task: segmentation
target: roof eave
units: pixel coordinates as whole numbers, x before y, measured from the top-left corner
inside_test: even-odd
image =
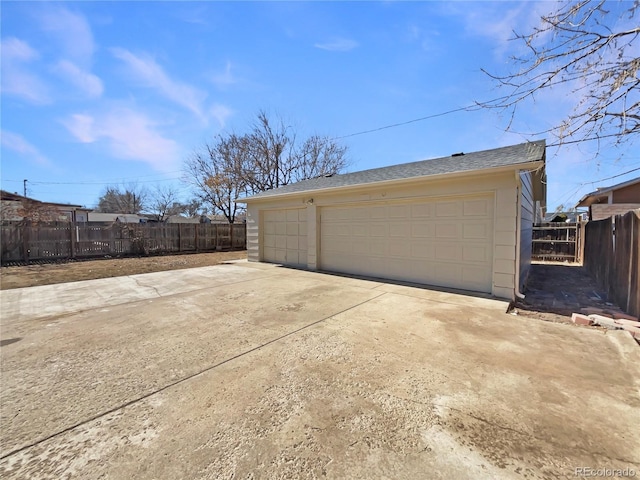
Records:
[[[439,174],[427,175],[405,178],[347,185],[290,192],[265,196],[256,196],[239,198],[234,201],[237,203],[260,202],[305,195],[313,194],[330,193],[342,190],[361,189],[369,187],[374,185],[379,186],[391,186],[399,184],[416,183],[428,180],[438,180],[446,178],[456,178],[473,175],[477,175],[479,173],[486,174],[525,170],[530,171],[538,169],[545,164],[544,160],[538,160],[496,167],[486,168]]]

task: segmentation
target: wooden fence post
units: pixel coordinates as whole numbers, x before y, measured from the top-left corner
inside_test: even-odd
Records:
[[[232,223],[229,224],[230,230],[230,249],[233,250],[233,236],[234,224]]]
[[[70,222],[70,257],[73,259],[77,258],[76,257],[76,236],[77,228],[78,228],[75,223],[76,222]]]
[[[195,224],[194,227],[194,235],[195,249],[197,253],[199,250],[199,240],[198,236],[199,230],[199,224]]]
[[[178,223],[178,240],[179,252],[182,252],[182,224],[180,223]]]
[[[23,254],[23,258],[24,262],[29,263],[29,227],[30,229],[29,221],[24,221],[22,228],[22,234]]]

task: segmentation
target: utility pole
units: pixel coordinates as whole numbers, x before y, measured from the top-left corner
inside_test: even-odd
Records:
[[[26,197],[27,195],[27,179],[24,179],[23,182],[23,196]]]

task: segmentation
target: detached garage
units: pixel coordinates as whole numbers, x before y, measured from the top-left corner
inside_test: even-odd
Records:
[[[513,299],[526,282],[530,259],[532,226],[536,211],[545,208],[545,141],[538,141],[501,148],[351,173],[320,177],[299,182],[239,200],[247,203],[248,259],[311,269],[390,279],[492,294],[497,297]]]

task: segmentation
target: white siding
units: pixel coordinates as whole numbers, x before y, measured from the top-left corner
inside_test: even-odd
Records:
[[[532,232],[534,219],[535,205],[533,198],[532,175],[528,172],[522,172],[519,174],[520,182],[520,240],[519,251],[519,282],[520,292],[524,289],[528,276],[531,262],[532,242]]]

